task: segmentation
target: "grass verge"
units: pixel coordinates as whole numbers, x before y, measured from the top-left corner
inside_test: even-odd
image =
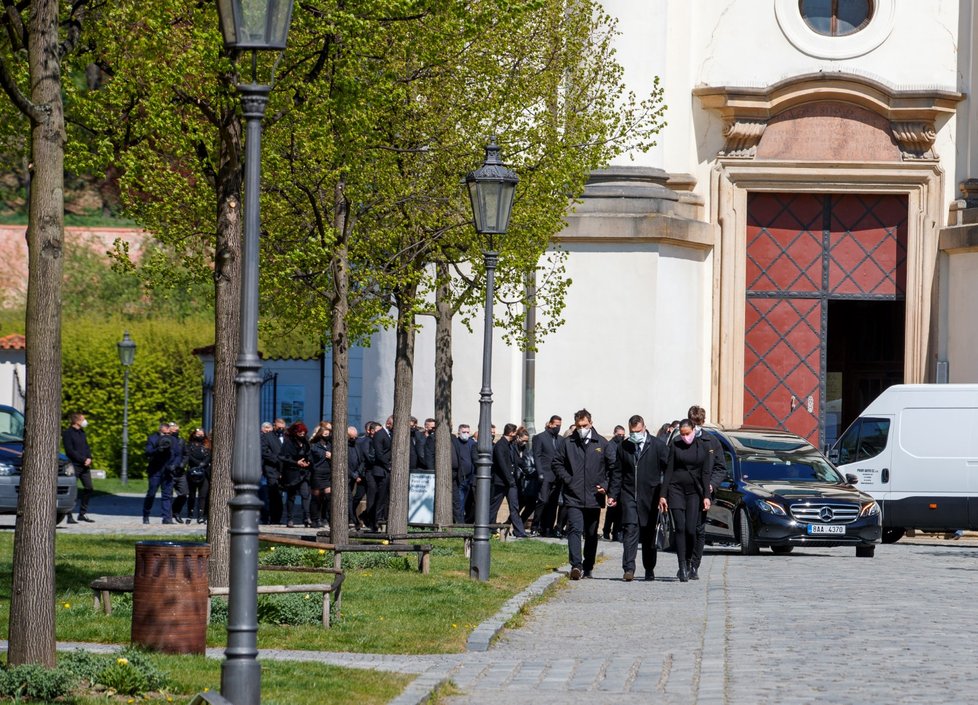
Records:
[[[541,575],[564,563],[564,546],[530,540],[492,543],[491,580],[482,583],[468,578],[468,559],[463,556],[461,539],[432,541],[434,548],[429,576],[417,573],[414,555],[373,567],[347,569],[340,614],[334,614],[334,626],[327,630],[317,625],[261,624],[258,633],[259,648],[411,654],[463,652],[470,631],[498,610],[502,604]],[[133,574],[135,542],[155,537],[69,534],[57,535],[56,554],[56,627],[58,640],[125,644],[130,641],[131,601],[114,597],[112,616],[94,611],[89,583],[98,576]],[[260,572],[260,581],[265,584],[309,583],[309,574]],[[0,533],[0,574],[11,574],[13,533]],[[0,582],[0,635],[6,637],[10,596],[10,581]],[[226,628],[212,624],[208,630],[207,645],[222,647],[226,642]],[[185,540],[205,540],[190,535]]]

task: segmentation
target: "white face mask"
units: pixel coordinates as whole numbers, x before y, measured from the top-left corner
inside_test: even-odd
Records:
[[[578,428],[578,432],[581,438],[587,438],[590,432],[590,427],[586,428]]]
[[[467,441],[470,437],[470,433],[468,432],[460,432],[459,435],[459,439],[463,441]]]
[[[88,422],[86,418],[85,420],[82,420],[80,424],[81,427],[84,428],[88,426]]]

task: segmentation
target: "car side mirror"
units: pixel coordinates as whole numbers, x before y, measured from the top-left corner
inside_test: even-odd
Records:
[[[833,464],[837,464],[839,462],[840,456],[839,450],[837,448],[833,448],[828,451],[828,458]]]
[[[856,485],[858,482],[858,476],[852,473],[846,473],[845,476],[846,482],[851,485]]]

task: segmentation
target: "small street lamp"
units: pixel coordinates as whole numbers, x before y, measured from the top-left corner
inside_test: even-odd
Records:
[[[126,330],[122,340],[117,345],[120,362],[123,366],[124,378],[124,408],[122,428],[122,456],[120,480],[125,487],[128,483],[128,408],[129,386],[129,373],[135,357],[136,345]]]
[[[482,581],[488,581],[490,572],[490,506],[492,451],[490,426],[492,405],[491,375],[494,289],[494,273],[498,262],[497,237],[507,233],[518,177],[514,172],[506,168],[499,158],[499,149],[493,137],[486,149],[485,161],[480,168],[468,174],[465,179],[471,202],[475,231],[486,238],[486,248],[483,252],[486,275],[486,291],[484,321],[483,364],[478,430],[477,459],[475,465],[476,486],[475,491],[475,522],[472,549],[470,555],[470,577]]]
[[[252,79],[250,83],[238,85],[246,126],[243,259],[241,272],[240,345],[236,368],[236,416],[234,432],[231,475],[234,486],[234,496],[230,502],[229,609],[227,647],[222,665],[221,695],[234,705],[261,705],[261,667],[257,660],[257,592],[259,515],[262,503],[258,496],[261,469],[259,432],[260,412],[261,362],[257,351],[258,331],[261,130],[271,86],[257,83],[258,52],[285,50],[294,0],[217,0],[219,19],[225,47],[233,58],[243,52],[251,52]]]

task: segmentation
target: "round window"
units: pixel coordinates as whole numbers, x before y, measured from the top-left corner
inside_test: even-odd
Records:
[[[874,0],[799,0],[799,10],[802,17],[809,28],[820,35],[836,37],[850,35],[860,31],[867,26],[873,17],[874,11]]]

